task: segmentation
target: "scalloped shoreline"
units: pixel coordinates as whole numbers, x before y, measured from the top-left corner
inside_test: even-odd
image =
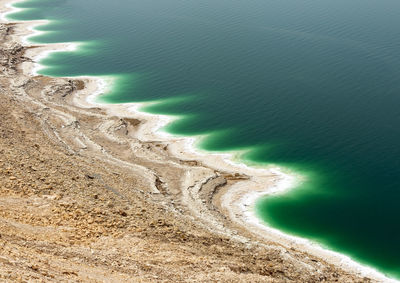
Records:
[[[190,137],[185,138],[175,137],[166,133],[160,133],[158,130],[173,120],[173,117],[145,113],[138,110],[145,104],[135,103],[128,103],[121,105],[105,104],[96,102],[96,97],[102,94],[111,86],[108,78],[83,77],[74,77],[74,79],[82,79],[85,83],[86,87],[74,96],[74,104],[82,108],[100,107],[106,110],[111,115],[125,117],[131,117],[145,122],[135,134],[135,138],[144,141],[158,141],[168,143],[169,147],[169,153],[176,158],[184,160],[195,160],[201,164],[206,164],[207,168],[247,176],[249,179],[236,181],[225,191],[218,192],[216,206],[226,213],[233,222],[242,228],[238,230],[244,230],[258,238],[278,243],[287,248],[294,248],[309,253],[356,275],[369,277],[379,282],[398,282],[386,277],[374,269],[362,265],[341,254],[324,249],[320,246],[305,239],[287,235],[262,223],[253,211],[253,206],[256,199],[264,195],[281,193],[290,189],[295,181],[295,177],[287,174],[275,167],[263,169],[252,168],[242,164],[233,163],[231,154],[216,154],[199,152],[195,147],[196,138]],[[39,48],[28,50],[27,56],[35,61],[39,61],[50,53],[59,51],[76,50],[77,45],[73,43],[43,45]],[[26,34],[16,36],[22,45],[27,45],[27,38],[33,34],[34,26],[46,23],[46,21],[22,22]],[[32,76],[36,75],[41,65],[28,63],[23,66],[26,73]],[[14,12],[12,4],[21,1],[7,1],[8,13]],[[228,231],[227,235],[238,238],[237,240],[246,242],[246,237],[233,235]],[[224,234],[226,229],[216,224],[215,231]],[[207,214],[203,215],[199,212],[198,217],[212,217]],[[3,14],[4,19],[7,14]],[[202,208],[200,203],[198,208]]]

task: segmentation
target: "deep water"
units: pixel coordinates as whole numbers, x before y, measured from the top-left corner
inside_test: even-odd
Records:
[[[396,0],[301,0],[249,0],[121,0],[117,1],[95,0],[29,0],[14,5],[24,9],[8,17],[19,20],[49,19],[51,23],[36,28],[45,32],[30,39],[36,43],[81,42],[80,49],[74,52],[57,52],[40,62],[46,67],[39,72],[53,76],[73,76],[86,75],[111,76],[117,79],[112,91],[101,98],[109,103],[149,101],[160,102],[144,109],[150,112],[178,115],[182,118],[167,126],[166,131],[181,135],[209,135],[198,146],[209,151],[244,150],[240,160],[252,165],[275,164],[304,176],[304,181],[289,193],[259,200],[256,207],[259,216],[272,226],[292,234],[312,239],[333,250],[344,253],[389,275],[400,278],[400,19],[400,1]]]

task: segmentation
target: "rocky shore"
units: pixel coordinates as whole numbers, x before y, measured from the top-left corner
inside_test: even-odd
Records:
[[[146,117],[125,112],[118,105],[105,109],[85,103],[87,96],[96,91],[96,81],[92,79],[52,78],[38,75],[32,77],[33,55],[51,46],[22,46],[19,37],[27,33],[26,26],[18,23],[0,24],[0,116],[0,282],[125,282],[351,282],[376,282],[350,271],[345,270],[296,248],[261,237],[233,221],[221,203],[221,196],[233,186],[252,178],[242,172],[229,171],[204,164],[201,160],[179,158],[177,147],[163,140],[142,139],[144,125],[149,122]],[[266,182],[272,182],[276,176],[264,176]]]

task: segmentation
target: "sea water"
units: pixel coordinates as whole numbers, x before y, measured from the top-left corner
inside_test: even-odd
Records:
[[[44,66],[39,73],[54,76],[78,76],[82,75],[111,76],[116,80],[112,91],[100,98],[110,103],[158,101],[144,110],[156,113],[175,115],[181,117],[164,129],[173,134],[193,136],[208,134],[197,146],[208,151],[241,151],[240,161],[255,166],[274,164],[303,176],[302,182],[288,193],[260,199],[256,205],[257,213],[267,224],[291,234],[311,239],[330,249],[338,251],[394,277],[400,278],[400,18],[400,1],[396,0],[283,0],[118,0],[28,0],[14,5],[23,9],[7,17],[22,20],[48,19],[49,23],[36,28],[44,32],[30,39],[35,43],[79,42],[78,51],[54,53],[39,62]]]

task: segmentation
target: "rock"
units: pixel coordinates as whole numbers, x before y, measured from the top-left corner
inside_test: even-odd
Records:
[[[118,211],[119,215],[120,215],[124,217],[128,216],[127,215],[127,213],[125,211],[121,210]]]

